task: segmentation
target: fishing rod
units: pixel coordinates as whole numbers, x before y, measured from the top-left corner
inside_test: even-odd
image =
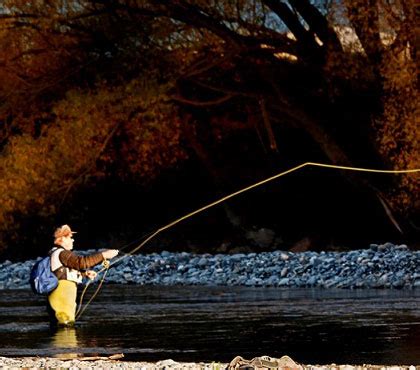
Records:
[[[299,170],[307,166],[320,167],[341,170],[364,172],[388,174],[404,174],[420,172],[420,169],[394,170],[382,170],[366,168],[345,166],[336,165],[313,162],[307,162],[282,172],[234,192],[215,201],[187,214],[175,220],[151,233],[147,234],[147,238],[132,250],[112,262],[106,262],[101,270],[98,271],[98,275],[105,272],[96,290],[89,300],[82,309],[82,299],[90,283],[90,280],[86,285],[82,294],[77,313],[75,318],[79,318],[90,303],[96,296],[100,289],[107,273],[110,267],[120,262],[124,259],[131,256],[157,235],[183,221],[225,201],[245,192],[272,181],[278,178]]]

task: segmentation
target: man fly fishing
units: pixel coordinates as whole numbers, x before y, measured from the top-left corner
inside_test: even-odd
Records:
[[[55,246],[49,253],[51,260],[51,270],[56,276],[58,280],[58,285],[48,296],[47,308],[52,325],[69,326],[74,325],[76,308],[77,284],[82,282],[82,278],[86,277],[92,280],[97,276],[96,272],[88,269],[106,260],[111,259],[118,255],[118,250],[114,249],[110,249],[86,256],[79,256],[72,251],[74,242],[73,235],[74,233],[68,225],[64,225],[56,229],[54,236],[54,242]]]

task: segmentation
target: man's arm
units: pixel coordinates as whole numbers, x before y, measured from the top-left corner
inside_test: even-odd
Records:
[[[78,256],[73,252],[68,250],[64,250],[59,254],[60,262],[65,266],[74,269],[78,270],[82,270],[87,269],[96,265],[102,262],[105,258],[101,252],[86,256]]]

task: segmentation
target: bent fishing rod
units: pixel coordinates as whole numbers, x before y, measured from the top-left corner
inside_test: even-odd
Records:
[[[91,281],[87,283],[80,298],[79,307],[76,314],[76,318],[80,318],[87,307],[96,296],[100,289],[104,281],[106,275],[110,267],[120,262],[124,259],[131,256],[146,244],[152,239],[162,232],[174,226],[179,223],[200,213],[240,194],[260,186],[296,171],[308,166],[319,167],[341,170],[388,174],[407,174],[420,172],[420,169],[392,170],[384,170],[356,167],[344,166],[311,162],[307,162],[282,172],[234,192],[215,201],[202,207],[179,218],[160,228],[155,231],[145,235],[140,240],[145,237],[147,238],[133,249],[119,258],[111,262],[105,261],[102,269],[98,271],[98,275],[105,272],[96,290],[82,309],[82,303],[84,295]],[[128,245],[134,244],[132,242],[120,249],[121,250],[125,249]]]

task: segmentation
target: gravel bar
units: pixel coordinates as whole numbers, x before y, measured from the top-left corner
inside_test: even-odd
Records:
[[[282,251],[241,254],[193,254],[185,252],[175,253],[164,251],[160,253],[131,255],[123,255],[119,262],[111,267],[104,283],[152,285],[202,285],[247,286],[320,288],[336,288],[351,289],[370,288],[411,289],[420,287],[420,251],[412,251],[405,245],[395,245],[391,243],[371,244],[370,248],[343,252],[316,252],[310,251],[298,253]],[[14,263],[7,261],[0,263],[0,289],[29,289],[28,278],[30,271],[36,260],[29,260],[24,262]],[[87,251],[80,254],[95,252]]]
[[[199,370],[219,370],[226,369],[228,364],[219,362],[207,363],[201,362],[197,363],[177,362],[170,359],[154,363],[146,362],[132,362],[108,360],[85,361],[76,359],[66,360],[61,360],[53,358],[37,357],[7,358],[5,357],[0,357],[0,369],[63,369],[115,369],[164,370],[176,370],[180,369]],[[335,364],[323,365],[303,365],[297,364],[286,356],[284,356],[291,360],[290,364],[284,363],[285,366],[277,367],[277,369],[298,370],[420,370],[420,366],[408,365],[404,366],[400,365],[371,365],[367,364],[361,365],[339,365]]]

